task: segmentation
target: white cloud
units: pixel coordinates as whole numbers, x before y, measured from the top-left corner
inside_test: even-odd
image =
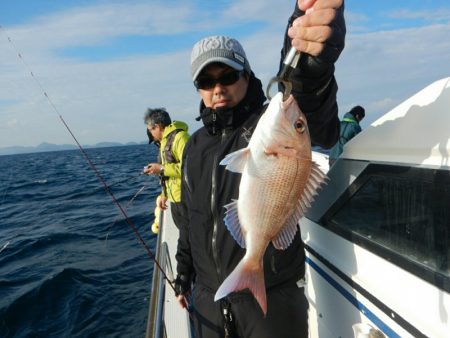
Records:
[[[216,6],[200,9],[196,8],[188,1],[171,1],[167,6],[157,2],[126,5],[100,5],[76,8],[40,18],[26,25],[14,27],[0,35],[2,73],[0,83],[0,147],[12,145],[36,145],[44,141],[55,143],[70,143],[70,136],[30,75],[27,66],[31,68],[56,107],[83,145],[104,141],[124,142],[145,140],[145,128],[142,117],[146,107],[165,106],[175,119],[184,120],[195,130],[200,124],[193,119],[198,115],[199,98],[192,85],[189,72],[190,47],[200,37],[218,31],[228,34],[236,33],[245,48],[253,70],[263,81],[264,87],[277,70],[284,29],[293,4],[289,2],[277,6],[277,10],[273,10],[273,2],[267,0],[255,2],[246,1],[225,1],[228,7],[209,10]],[[339,86],[338,98],[341,115],[354,104],[366,106],[367,123],[435,80],[450,75],[450,67],[447,60],[450,53],[450,24],[424,26],[420,28],[364,33],[368,17],[353,13],[347,9],[348,31],[346,48],[336,66],[336,74]],[[191,40],[167,51],[156,44],[148,54],[130,55],[96,61],[63,58],[58,53],[66,47],[91,46],[113,43],[116,38],[130,36],[144,36],[153,34],[167,34],[173,42],[180,36]],[[258,23],[257,32],[236,29],[237,25],[251,25],[253,20]],[[26,64],[22,63],[13,47],[6,38],[9,34],[23,55]]]
[[[13,119],[8,121],[7,122],[6,124],[8,128],[12,128],[19,124],[19,121],[17,119]]]
[[[441,78],[450,76],[450,65],[447,60],[450,53],[450,43],[447,38],[450,33],[450,24],[445,25],[434,25],[411,29],[405,29],[364,34],[348,34],[346,48],[337,65],[337,74],[339,85],[339,100],[342,114],[355,103],[375,109],[372,111],[366,110],[365,124],[376,118],[429,84]],[[379,102],[384,102],[384,106],[380,106]]]
[[[271,25],[278,26],[282,23],[286,22],[288,16],[293,12],[294,8],[293,2],[285,1],[274,4],[273,2],[263,1],[242,0],[234,2],[224,13],[225,20],[232,20],[241,23],[252,21],[260,21]]]
[[[172,6],[153,1],[149,3],[133,4],[109,4],[78,7],[62,12],[53,13],[47,16],[40,17],[27,25],[11,29],[11,33],[17,41],[23,42],[34,49],[48,49],[75,46],[83,46],[104,43],[113,38],[131,35],[167,35],[181,33],[190,29],[190,19],[194,12],[188,4]]]
[[[345,12],[345,17],[347,30],[353,32],[351,33],[364,32],[369,30],[368,24],[370,23],[370,19],[366,14],[348,11]]]
[[[0,100],[18,100],[17,104],[3,105],[2,110],[6,110],[21,120],[26,120],[26,111],[34,107],[34,118],[39,114],[39,120],[34,122],[34,132],[26,133],[11,129],[0,136],[2,146],[16,144],[33,145],[44,141],[60,143],[54,140],[60,137],[57,114],[62,115],[74,131],[83,131],[81,143],[86,144],[109,140],[125,142],[145,139],[145,128],[141,118],[147,106],[165,106],[176,119],[186,120],[194,130],[200,125],[193,120],[198,114],[198,97],[191,83],[189,72],[189,61],[190,47],[171,53],[156,53],[105,60],[98,62],[61,58],[58,53],[65,48],[109,43],[112,38],[136,35],[176,34],[201,31],[203,27],[233,27],[235,22],[246,23],[256,16],[259,20],[274,20],[271,15],[259,16],[262,12],[256,7],[246,9],[247,21],[233,14],[237,7],[232,5],[228,16],[203,15],[202,11],[194,11],[188,1],[167,6],[152,2],[132,5],[102,5],[76,8],[42,17],[26,25],[8,29],[7,35],[12,37],[12,43],[2,41],[8,54],[0,57],[11,68],[0,82]],[[277,56],[281,43],[282,30],[274,50],[271,44],[260,43],[268,40],[262,35],[258,37],[259,48],[255,54],[254,69],[258,68],[261,51],[271,48]],[[52,102],[42,100],[34,101],[34,97],[43,98],[43,91],[47,92]],[[31,69],[39,84],[28,74]],[[20,52],[24,58],[18,59],[15,52]],[[46,131],[44,137],[38,131]],[[53,111],[52,103],[58,112]]]
[[[435,22],[448,21],[450,20],[450,8],[437,8],[439,9],[433,8],[435,9],[423,10],[416,10],[416,11],[409,9],[405,9],[393,11],[387,14],[390,18],[399,19],[415,20],[419,19],[424,20],[431,22]]]

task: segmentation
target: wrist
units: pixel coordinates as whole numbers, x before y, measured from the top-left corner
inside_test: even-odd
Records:
[[[292,72],[292,79],[293,91],[302,94],[311,94],[320,95],[326,91],[334,77],[334,64],[325,63],[316,57],[314,57],[307,55],[303,55],[300,59],[299,64]]]
[[[190,291],[191,287],[191,277],[187,275],[179,274],[178,274],[174,283],[175,291],[176,296],[183,295],[184,295]]]

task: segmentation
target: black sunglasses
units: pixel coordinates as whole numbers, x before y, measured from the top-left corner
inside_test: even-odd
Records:
[[[198,77],[194,82],[194,86],[198,89],[210,89],[214,87],[218,83],[224,86],[232,85],[238,81],[240,77],[244,74],[243,70],[239,71],[236,71],[228,72],[222,75],[217,78],[207,77],[209,76]]]

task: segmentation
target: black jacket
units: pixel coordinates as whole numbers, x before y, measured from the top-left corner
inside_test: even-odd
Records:
[[[238,197],[240,175],[227,170],[218,164],[226,155],[246,146],[265,107],[264,103],[266,99],[263,93],[261,83],[252,73],[246,96],[236,108],[223,111],[215,111],[201,107],[201,117],[205,126],[193,134],[186,145],[184,154],[183,167],[182,197],[181,201],[186,216],[180,227],[180,234],[176,256],[178,274],[195,277],[196,282],[215,292],[223,281],[232,271],[246,252],[233,239],[223,222],[225,210],[223,206]],[[334,60],[326,62],[306,57],[302,57],[299,68],[293,72],[294,95],[307,118],[313,144],[329,147],[336,142],[339,132],[336,98],[337,87],[334,77]],[[298,231],[293,242],[286,250],[277,250],[270,244],[264,256],[265,283],[267,288],[294,282],[304,276],[304,247]],[[290,47],[290,39],[285,37],[285,45],[282,51],[282,59]],[[302,14],[297,8],[291,20]],[[305,62],[310,63],[308,67],[302,66]]]

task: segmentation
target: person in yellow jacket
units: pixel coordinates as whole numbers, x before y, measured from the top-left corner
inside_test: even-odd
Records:
[[[178,228],[179,220],[183,214],[180,206],[181,194],[181,171],[182,157],[185,145],[190,136],[188,133],[188,126],[185,122],[179,121],[172,121],[168,112],[163,108],[156,108],[154,109],[148,108],[144,116],[144,122],[146,123],[148,132],[151,134],[153,141],[160,143],[160,163],[149,163],[143,173],[159,175],[161,180],[162,191],[157,201],[157,207],[163,210],[167,209],[167,200],[170,200],[171,211],[174,222]]]

